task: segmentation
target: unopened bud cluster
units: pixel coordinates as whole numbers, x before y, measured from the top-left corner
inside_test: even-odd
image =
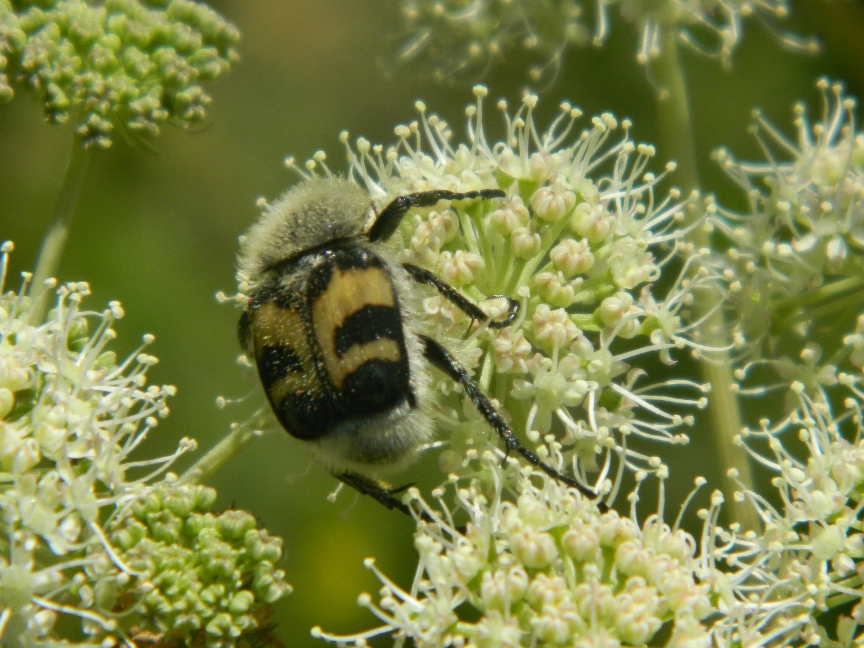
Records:
[[[210,99],[201,84],[224,75],[237,60],[235,46],[239,38],[237,29],[203,4],[189,0],[165,0],[161,2],[142,2],[138,0],[53,0],[46,2],[11,2],[0,0],[0,104],[12,99],[16,85],[30,89],[43,104],[48,123],[63,123],[74,117],[78,133],[86,147],[109,147],[118,128],[140,136],[153,137],[167,121],[185,125],[202,122]]]
[[[218,514],[210,512],[217,495],[213,489],[195,485],[187,486],[165,482],[128,506],[124,506],[106,527],[109,539],[135,577],[123,580],[123,586],[117,583],[119,575],[113,565],[97,579],[96,590],[104,597],[100,602],[101,609],[114,609],[125,602],[135,602],[138,632],[163,633],[167,636],[187,637],[191,643],[213,646],[234,646],[241,636],[254,636],[260,629],[262,607],[274,603],[291,591],[281,572],[273,567],[282,557],[282,541],[257,527],[254,516],[242,510],[229,510]]]

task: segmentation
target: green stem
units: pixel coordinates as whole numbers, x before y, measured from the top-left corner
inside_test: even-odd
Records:
[[[260,410],[248,420],[242,423],[235,423],[231,432],[184,473],[179,480],[182,483],[202,483],[237,455],[256,438],[262,435],[260,428],[264,418],[264,410]]]
[[[804,310],[799,310],[793,315],[787,315],[783,310],[774,312],[775,321],[782,321],[784,328],[790,329],[802,322],[820,320],[825,321],[836,320],[842,321],[844,314],[853,313],[859,308],[862,302],[862,295],[863,291],[859,288],[857,292],[848,293],[831,301],[823,301]]]
[[[775,314],[784,310],[801,310],[805,307],[818,306],[827,303],[833,303],[841,299],[856,296],[864,286],[864,277],[851,276],[824,285],[804,293],[772,302],[770,308]]]
[[[658,81],[661,85],[656,94],[658,119],[664,148],[677,163],[676,176],[685,192],[689,192],[700,187],[692,123],[690,116],[687,87],[679,57],[677,33],[674,26],[668,26],[663,29],[660,55],[655,68]],[[707,241],[707,236],[700,232],[700,236]]]
[[[843,593],[845,594],[837,594],[825,598],[825,611],[832,610],[842,605],[854,600],[859,600],[859,597]],[[837,587],[847,591],[855,590],[860,588],[862,580],[859,576],[855,576],[835,583]]]
[[[678,36],[673,24],[663,28],[660,54],[655,70],[661,87],[657,94],[657,112],[664,151],[677,162],[676,175],[686,195],[700,187],[696,151],[685,79],[679,56]],[[713,360],[701,362],[702,378],[712,386],[709,408],[714,446],[723,467],[737,470],[737,479],[747,488],[752,487],[752,478],[747,454],[734,442],[743,427],[737,400],[732,390],[734,381],[730,358],[727,353],[713,354]],[[704,343],[716,348],[728,348],[727,328],[721,311],[717,306],[722,298],[714,291],[701,295],[696,305],[698,316],[710,314],[699,329]],[[759,529],[759,524],[755,511],[744,502],[737,502],[733,495],[738,488],[737,483],[727,476],[723,483],[723,489],[734,520],[740,523],[743,529]],[[710,247],[708,232],[698,226],[690,233],[690,239],[698,249]]]
[[[74,138],[62,186],[55,207],[53,220],[43,240],[36,266],[32,285],[37,301],[31,311],[31,323],[37,323],[42,321],[48,303],[47,296],[48,291],[44,289],[45,281],[56,276],[63,253],[81,190],[85,181],[92,157],[92,149],[86,149],[77,134]]]

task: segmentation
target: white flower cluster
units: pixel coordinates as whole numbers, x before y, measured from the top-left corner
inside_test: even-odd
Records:
[[[467,142],[455,145],[448,125],[418,102],[421,120],[395,129],[399,143],[386,149],[361,138],[352,146],[346,133],[342,138],[348,149],[349,175],[382,205],[399,193],[436,189],[459,191],[502,188],[507,198],[497,201],[475,201],[440,211],[433,208],[413,211],[404,220],[396,243],[404,260],[430,269],[458,287],[495,318],[507,308],[500,294],[520,300],[520,314],[512,326],[496,331],[474,324],[469,339],[462,341],[468,318],[440,295],[430,295],[418,307],[431,336],[452,338],[451,346],[466,366],[474,368],[481,388],[502,404],[514,427],[535,441],[550,433],[583,459],[577,469],[600,469],[593,488],[625,467],[654,471],[661,462],[628,446],[630,435],[673,443],[687,442],[681,426],[692,423],[692,417],[677,412],[705,405],[704,386],[682,378],[646,383],[640,365],[650,359],[672,364],[671,351],[691,345],[690,329],[681,317],[708,276],[687,277],[690,265],[697,256],[683,241],[685,214],[697,197],[682,199],[675,190],[658,197],[654,189],[672,166],[658,176],[647,170],[654,155],[654,148],[631,141],[628,121],[621,124],[609,113],[593,119],[589,128],[578,134],[574,125],[581,113],[567,103],[546,130],[540,130],[532,117],[538,98],[528,94],[515,114],[499,103],[507,130],[500,142],[487,139],[483,117],[486,88],[476,87],[477,103],[468,107]],[[450,434],[451,450],[440,454],[444,472],[460,471],[467,447],[482,445],[489,428],[476,418],[464,425],[462,396],[452,393],[450,381],[440,381],[441,426]],[[683,269],[661,297],[654,285],[666,265],[680,251],[689,253]],[[320,152],[306,166],[308,171],[330,173]],[[676,414],[663,409],[673,402]]]
[[[430,507],[414,489],[411,496],[430,521],[419,523],[415,541],[420,563],[410,591],[403,590],[378,570],[371,559],[366,563],[383,584],[376,604],[368,593],[358,600],[383,622],[383,626],[351,636],[332,635],[316,627],[313,635],[338,644],[362,646],[375,635],[392,634],[398,647],[409,641],[421,648],[452,646],[478,648],[536,646],[610,647],[656,645],[693,648],[710,646],[709,626],[703,622],[713,610],[708,587],[695,579],[695,540],[683,531],[666,526],[658,516],[649,517],[640,527],[634,518],[621,518],[614,510],[601,515],[593,504],[533,468],[502,470],[499,456],[490,452],[485,455],[491,477],[483,487],[476,479],[464,485],[454,476],[450,485],[432,492],[437,504]],[[516,494],[515,501],[507,501],[504,481]],[[661,632],[663,644],[654,644]],[[452,496],[455,506],[444,503]]]
[[[726,297],[739,351],[736,389],[746,400],[747,425],[738,441],[758,464],[772,473],[776,494],[770,497],[742,483],[736,496],[754,508],[763,529],[744,531],[733,524],[728,530],[716,524],[723,497],[717,493],[706,512],[701,576],[718,591],[723,615],[713,631],[721,646],[831,645],[818,616],[845,603],[852,617],[842,617],[836,635],[846,637],[844,646],[864,643],[861,577],[864,572],[864,536],[861,531],[864,454],[862,347],[864,278],[864,138],[855,128],[854,100],[844,96],[841,85],[818,82],[824,100],[821,118],[812,124],[803,105],[795,106],[796,137],[792,141],[757,113],[754,131],[767,159],[764,163],[738,162],[724,149],[715,155],[725,170],[746,191],[750,209],[740,214],[717,206],[710,222],[731,241],[719,264],[730,288]]]
[[[535,56],[538,64],[531,69],[531,76],[538,79],[545,70],[558,68],[562,53],[570,46],[587,44],[590,38],[590,31],[583,23],[583,6],[575,0],[559,0],[555,2],[514,2],[510,0],[434,0],[403,0],[402,12],[408,37],[400,52],[400,59],[409,62],[418,59],[431,62],[436,76],[440,79],[477,75],[511,48],[519,47]]]
[[[726,296],[736,346],[743,361],[735,374],[743,395],[761,397],[773,391],[786,393],[794,382],[802,384],[808,397],[827,404],[833,399],[828,392],[851,385],[842,372],[861,372],[861,341],[864,263],[864,135],[855,129],[855,99],[844,96],[842,86],[822,80],[816,84],[823,96],[822,118],[811,124],[802,105],[795,106],[795,142],[785,137],[758,113],[754,133],[767,157],[767,162],[739,162],[725,149],[715,154],[725,171],[746,191],[750,209],[740,214],[716,205],[710,223],[730,241],[725,253],[715,259],[730,288]],[[797,398],[787,394],[786,411],[798,409]],[[862,401],[853,393],[851,397],[858,408]],[[788,357],[773,351],[782,348]]]
[[[530,75],[535,81],[548,72],[557,71],[567,50],[575,46],[601,45],[609,38],[610,10],[617,6],[623,19],[639,31],[638,63],[645,65],[659,56],[663,47],[669,47],[663,32],[672,33],[676,39],[695,51],[728,63],[743,36],[745,19],[755,16],[772,25],[789,15],[789,0],[661,0],[653,3],[636,0],[596,0],[592,9],[589,2],[517,0],[403,0],[402,5],[407,40],[400,53],[403,60],[428,59],[432,64],[436,78],[451,78],[480,73],[508,50],[521,47],[540,61],[530,69]],[[773,31],[781,42],[788,47],[812,52],[819,48],[815,39],[802,39],[775,27]],[[593,10],[596,24],[593,29],[586,23],[585,15]]]
[[[755,509],[764,526],[758,531],[719,524],[724,496],[716,490],[709,508],[698,511],[705,525],[698,541],[678,528],[690,498],[672,527],[663,523],[665,472],[660,471],[660,510],[639,525],[635,513],[640,491],[632,493],[630,518],[622,518],[614,511],[600,514],[594,504],[531,467],[503,466],[500,453],[486,452],[482,458],[488,469],[473,480],[451,476],[449,485],[433,490],[434,506],[412,489],[407,496],[418,510],[418,571],[409,589],[402,588],[379,571],[370,558],[366,563],[383,584],[377,602],[366,593],[359,600],[383,625],[350,636],[313,629],[313,635],[339,645],[365,646],[372,637],[391,633],[400,647],[408,641],[423,647],[562,646],[621,648],[646,645],[696,647],[859,646],[864,642],[864,534],[861,529],[864,483],[864,422],[860,407],[851,415],[833,416],[830,404],[809,399],[802,384],[794,384],[798,408],[777,425],[747,432],[744,441],[753,458],[774,473],[775,495],[769,498],[741,484],[739,496]],[[820,623],[819,616],[842,605],[850,614],[839,618],[836,633]],[[862,396],[860,381],[841,375],[841,381]],[[763,455],[753,449],[762,445],[769,449]],[[828,639],[829,634],[840,637],[842,644]],[[699,477],[696,490],[706,483]]]
[[[6,291],[5,285],[11,242],[0,247],[0,521],[0,644],[8,647],[63,645],[101,646],[130,645],[137,631],[188,632],[191,626],[175,627],[172,622],[199,593],[152,581],[155,570],[127,563],[148,533],[141,533],[131,545],[121,547],[111,535],[132,505],[151,501],[158,488],[172,504],[175,526],[195,514],[203,519],[216,494],[174,484],[168,469],[181,454],[196,447],[192,439],[182,439],[175,454],[154,458],[141,454],[140,446],[159,419],[168,414],[166,399],[175,393],[174,386],[147,386],[146,373],[158,360],[141,349],[120,361],[108,347],[117,335],[111,325],[124,314],[118,301],[102,312],[82,310],[81,303],[90,291],[86,283],[68,283],[56,289],[57,301],[44,322],[38,321],[39,301],[52,292],[54,282],[31,288],[28,272],[19,292]],[[278,539],[248,537],[246,553],[255,552],[246,562],[259,571],[258,600],[269,603],[288,592],[279,572],[263,569],[282,554]],[[256,627],[249,610],[260,607],[251,593],[244,610],[233,610],[246,621],[241,628],[226,622],[206,630],[206,646],[228,645],[223,640]],[[167,585],[178,606],[146,614],[145,593],[152,599]],[[176,542],[150,554],[164,569],[169,553],[177,551]],[[206,549],[221,546],[222,561],[235,558],[213,539]],[[221,594],[230,599],[238,589],[227,582]],[[166,517],[148,522],[165,531]],[[200,603],[195,609],[199,621],[204,617]],[[153,341],[148,334],[144,346]]]
[[[744,440],[751,455],[774,474],[775,497],[769,498],[742,486],[741,495],[756,509],[764,527],[760,533],[742,531],[734,525],[726,530],[716,524],[722,496],[715,494],[711,509],[701,512],[706,521],[702,544],[706,550],[700,575],[711,581],[721,598],[720,608],[725,614],[713,629],[721,645],[767,646],[820,644],[826,637],[826,629],[818,624],[818,616],[827,610],[851,603],[851,619],[842,617],[843,631],[849,635],[848,645],[862,645],[864,638],[864,589],[860,586],[864,567],[864,535],[861,531],[862,491],[864,487],[864,429],[860,406],[845,415],[835,416],[829,402],[811,399],[800,382],[791,386],[798,404],[792,413],[774,425],[764,420],[760,430],[748,430]],[[840,378],[861,395],[860,382],[847,375]],[[753,448],[766,446],[768,450],[762,455]]]
[[[726,149],[715,154],[725,171],[746,193],[750,207],[741,214],[715,205],[710,221],[728,240],[725,251],[714,258],[730,289],[724,295],[737,356],[734,388],[744,399],[745,423],[758,431],[744,430],[748,449],[754,439],[766,439],[778,459],[760,462],[783,474],[786,484],[796,483],[784,472],[792,466],[780,455],[801,456],[788,441],[781,442],[781,432],[797,426],[815,462],[810,467],[824,466],[821,459],[845,445],[858,443],[864,394],[861,388],[864,308],[864,137],[855,127],[855,100],[845,96],[841,86],[822,80],[816,83],[824,98],[820,118],[811,123],[802,104],[795,107],[795,139],[788,138],[758,113],[753,131],[767,158],[765,162],[737,162]],[[833,439],[830,450],[803,437],[816,420]],[[813,483],[820,483],[825,477],[813,475]]]
[[[787,312],[794,312],[795,300],[828,282],[847,279],[847,283],[860,275],[864,262],[864,135],[855,128],[855,99],[843,96],[842,86],[822,80],[817,84],[823,96],[822,116],[816,123],[811,123],[802,104],[795,107],[795,141],[788,139],[760,114],[756,115],[754,133],[767,158],[765,162],[739,162],[724,148],[714,155],[728,175],[746,192],[750,208],[743,214],[719,207],[712,222],[732,243],[727,254],[727,265],[738,294],[733,303],[740,314],[741,333],[753,345],[780,321],[769,321],[768,310],[778,298],[790,302]],[[849,289],[841,284],[829,297],[838,312],[861,305],[860,298],[847,294]]]
[[[412,489],[407,496],[418,510],[418,571],[409,589],[402,588],[379,571],[370,558],[366,563],[383,584],[376,603],[368,593],[358,598],[383,624],[354,635],[340,635],[313,628],[313,635],[333,643],[361,647],[378,634],[393,634],[399,647],[408,641],[427,647],[564,646],[617,648],[644,645],[700,647],[859,646],[864,642],[864,534],[861,529],[864,483],[864,418],[859,407],[850,415],[833,416],[830,404],[809,399],[802,384],[794,384],[798,407],[778,425],[747,431],[744,441],[753,458],[773,472],[776,493],[770,498],[742,485],[738,496],[753,506],[764,526],[758,531],[719,524],[724,497],[716,490],[709,507],[698,512],[705,525],[698,541],[678,528],[690,498],[672,527],[663,523],[665,472],[660,471],[659,511],[639,525],[635,514],[639,488],[632,493],[630,518],[622,518],[614,511],[600,514],[594,504],[530,467],[503,466],[500,453],[485,452],[486,471],[473,480],[451,476],[449,485],[433,490],[434,506]],[[836,633],[820,623],[820,614],[842,606],[850,612],[838,619]],[[862,396],[860,381],[841,375],[841,381]],[[841,644],[828,639],[829,634],[839,636]],[[766,454],[754,450],[767,445]],[[706,483],[699,477],[696,490]]]

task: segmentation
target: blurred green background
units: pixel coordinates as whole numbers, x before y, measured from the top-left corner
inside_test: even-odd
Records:
[[[413,104],[419,97],[461,132],[464,105],[472,100],[470,84],[442,86],[412,73],[383,73],[381,63],[392,49],[400,21],[395,4],[349,0],[297,0],[210,3],[242,31],[241,62],[226,78],[208,88],[214,99],[206,126],[190,133],[167,127],[150,148],[129,146],[119,137],[109,151],[97,155],[84,190],[60,273],[60,280],[89,280],[94,293],[85,304],[99,311],[110,299],[122,300],[128,314],[118,325],[117,351],[132,352],[145,332],[157,336],[150,351],[162,360],[151,372],[151,382],[177,385],[171,416],[155,430],[148,452],[168,453],[182,436],[196,437],[204,451],[265,401],[252,373],[237,367],[236,308],[215,301],[216,291],[232,292],[237,237],[257,217],[256,197],[275,198],[298,178],[281,164],[288,154],[302,161],[323,148],[334,171],[344,170],[344,153],[336,137],[343,128],[376,142],[391,143],[394,125],[415,119]],[[289,646],[321,645],[308,636],[313,624],[335,632],[353,632],[375,625],[375,620],[355,603],[360,591],[377,591],[376,580],[361,564],[364,557],[375,556],[381,569],[409,588],[415,567],[410,521],[368,499],[344,492],[334,505],[325,500],[337,483],[319,467],[309,466],[303,444],[274,429],[256,442],[209,483],[219,490],[221,505],[253,511],[270,531],[284,538],[287,557],[282,566],[296,591],[278,606],[279,633]],[[792,17],[782,25],[797,34],[821,36],[824,49],[818,57],[803,56],[783,50],[767,28],[750,21],[731,70],[724,70],[717,62],[684,52],[703,178],[707,189],[733,205],[740,197],[709,160],[709,151],[722,144],[744,159],[760,159],[755,142],[746,135],[751,108],[758,106],[788,134],[793,101],[807,99],[813,115],[821,108],[813,83],[821,75],[844,81],[849,94],[864,99],[864,3],[814,1],[792,2]],[[71,135],[71,129],[44,125],[40,107],[22,92],[11,104],[0,106],[0,239],[16,241],[12,272],[32,269],[60,185]],[[633,119],[636,140],[656,142],[655,103],[644,70],[635,63],[636,34],[617,20],[604,48],[573,51],[557,78],[541,92],[540,125],[566,98],[590,115],[606,110]],[[515,106],[526,81],[527,61],[517,51],[485,78],[492,101],[504,96]],[[670,461],[679,488],[689,489],[694,474],[717,478],[720,469],[705,464],[696,430],[690,448],[677,449]],[[219,411],[214,404],[218,395],[246,400]]]

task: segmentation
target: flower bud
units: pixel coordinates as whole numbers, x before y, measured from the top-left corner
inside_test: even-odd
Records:
[[[561,272],[555,273],[547,272],[537,273],[534,279],[539,294],[549,305],[562,308],[566,308],[573,304],[575,296],[574,288],[568,283]]]
[[[567,312],[562,307],[553,311],[547,304],[540,304],[535,310],[532,318],[535,336],[540,343],[549,347],[558,348],[564,347],[574,340],[579,333],[578,327],[570,320]]]
[[[478,275],[485,267],[485,262],[482,257],[474,253],[459,250],[451,254],[448,250],[442,253],[439,260],[439,274],[443,280],[455,286],[463,286],[474,282]]]
[[[520,196],[516,195],[507,200],[503,206],[492,213],[490,217],[490,225],[492,230],[504,236],[510,235],[516,228],[526,226],[530,219],[530,215]]]
[[[523,330],[521,328],[514,333],[510,327],[497,331],[491,342],[494,360],[499,372],[524,372],[528,370],[527,363],[532,351],[532,345],[525,339]]]
[[[513,253],[519,258],[526,259],[534,257],[539,253],[541,244],[541,236],[535,232],[533,227],[519,227],[513,230],[511,237]]]
[[[600,546],[600,542],[595,529],[590,527],[586,524],[576,523],[566,532],[562,538],[562,545],[566,554],[575,560],[581,562],[593,561],[597,559]]]
[[[639,311],[634,305],[633,298],[629,293],[621,291],[603,300],[597,310],[597,314],[602,323],[608,328],[617,330],[617,335],[625,339],[633,338],[639,331],[639,319],[636,315]]]
[[[613,232],[616,225],[616,218],[605,211],[602,205],[593,205],[589,203],[581,203],[575,207],[569,222],[570,229],[577,235],[586,239],[592,244],[597,244],[603,242]]]
[[[549,186],[540,187],[531,197],[530,202],[536,216],[543,221],[556,222],[562,219],[572,210],[576,203],[576,194],[556,183]]]
[[[587,239],[583,239],[579,241],[572,239],[565,239],[550,250],[550,258],[557,269],[563,272],[565,276],[570,277],[579,274],[585,273],[593,267],[595,259]]]

